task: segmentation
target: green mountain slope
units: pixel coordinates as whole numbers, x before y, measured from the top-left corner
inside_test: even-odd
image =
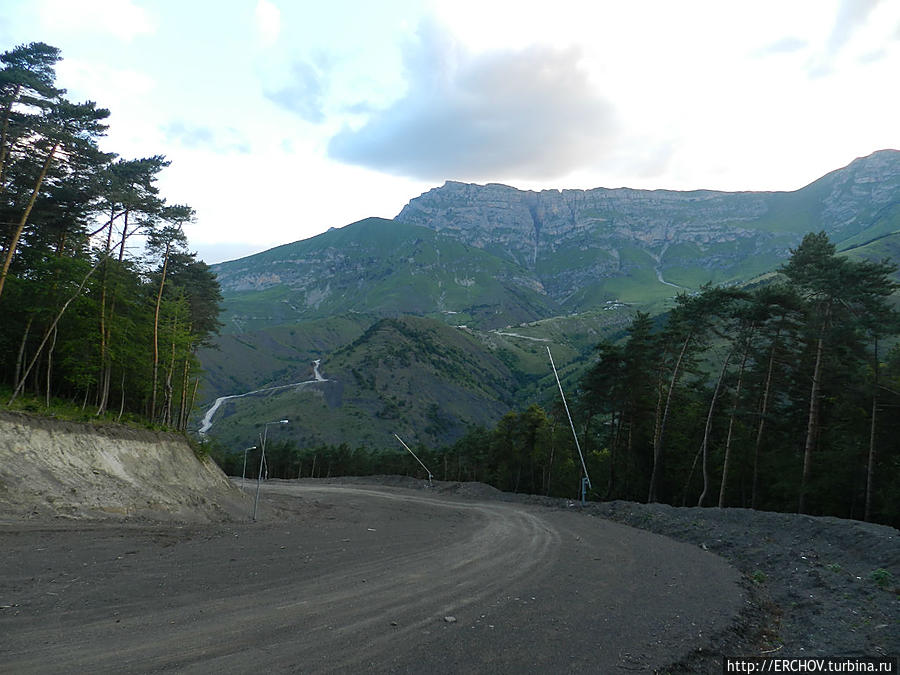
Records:
[[[843,248],[842,254],[854,260],[867,260],[875,262],[886,260],[893,261],[900,266],[900,227],[895,231],[879,236],[858,245],[853,245]],[[900,282],[900,269],[893,275],[896,281]]]
[[[448,326],[440,320],[408,316],[394,319],[379,319],[357,314],[222,336],[218,349],[205,350],[200,355],[208,374],[200,395],[201,415],[212,408],[217,397],[235,396],[218,406],[207,434],[237,450],[253,444],[260,423],[286,417],[292,420],[291,428],[279,432],[308,445],[323,442],[383,446],[400,424],[415,441],[441,445],[459,436],[469,424],[492,424],[505,412],[538,401],[548,406],[557,403],[558,393],[546,350],[550,347],[567,390],[574,391],[580,376],[588,366],[592,349],[601,338],[620,336],[630,321],[633,309],[620,305],[581,315],[556,317],[500,329],[482,331]],[[320,360],[321,375],[329,382],[314,382],[314,360]],[[258,394],[240,395],[263,389]]]
[[[236,332],[358,311],[385,316],[404,314],[443,316],[453,324],[475,321],[483,325],[499,326],[556,313],[555,303],[540,293],[540,287],[518,265],[429,229],[372,217],[318,236],[213,267],[224,292],[226,332]]]
[[[450,327],[436,320],[411,316],[378,320],[354,340],[337,349],[321,361],[320,372],[326,380],[225,401],[215,415],[209,434],[235,448],[253,444],[260,424],[285,417],[292,422],[279,433],[305,444],[346,442],[381,447],[389,444],[395,431],[413,442],[439,444],[460,436],[470,424],[491,425],[511,407],[518,380],[509,366],[465,330]],[[309,362],[307,379],[313,378]]]
[[[858,160],[795,192],[736,192],[609,189],[528,192],[497,184],[475,185],[449,182],[412,200],[393,221],[373,217],[314,237],[213,267],[224,292],[226,332],[238,332],[355,312],[386,316],[409,314],[439,318],[450,324],[486,329],[600,308],[611,300],[644,305],[662,302],[681,290],[695,290],[704,283],[737,283],[772,269],[785,260],[806,232],[824,229],[842,249],[900,229],[900,151],[886,150]]]
[[[200,394],[200,401],[211,403],[216,397],[239,394],[268,386],[274,386],[307,380],[313,377],[312,361],[324,358],[359,337],[375,320],[371,315],[352,314],[274,327],[243,333],[226,333],[218,337],[214,348],[201,349],[198,355],[204,367],[204,382]]]

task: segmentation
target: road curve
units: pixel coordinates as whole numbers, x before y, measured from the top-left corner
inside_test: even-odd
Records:
[[[262,522],[188,528],[110,525],[0,525],[0,672],[449,672],[646,672],[676,661],[728,626],[742,605],[737,573],[721,559],[698,548],[574,512],[499,502],[471,502],[424,491],[273,481],[264,485],[262,507],[269,517]]]

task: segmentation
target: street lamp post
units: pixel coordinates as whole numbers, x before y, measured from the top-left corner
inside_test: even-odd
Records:
[[[243,464],[242,477],[241,489],[244,490],[246,471],[247,458],[247,454],[249,450],[255,450],[258,446],[252,446],[244,450]]]
[[[267,432],[268,426],[275,424],[288,424],[288,420],[286,419],[265,423],[264,432],[261,443],[261,453],[260,464],[257,479],[257,489],[253,509],[252,520],[256,522],[257,511],[260,492],[262,472],[265,460],[265,449],[267,437]]]

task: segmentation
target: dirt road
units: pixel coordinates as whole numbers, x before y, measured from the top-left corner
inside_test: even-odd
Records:
[[[673,663],[729,625],[744,603],[735,569],[699,548],[611,522],[523,504],[466,501],[421,491],[272,481],[264,486],[261,522],[179,527],[170,526],[41,522],[0,523],[0,672],[413,672],[417,673],[646,672]]]

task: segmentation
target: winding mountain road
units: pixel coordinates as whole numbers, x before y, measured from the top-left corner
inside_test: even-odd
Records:
[[[483,672],[646,672],[675,662],[728,626],[743,604],[737,572],[714,554],[652,534],[574,512],[493,501],[475,502],[438,491],[322,484],[310,481],[271,481],[263,485],[262,522],[183,527],[95,523],[0,523],[0,671],[22,673],[55,672]]]
[[[229,400],[239,398],[290,388],[301,388],[306,385],[317,383],[330,381],[321,375],[319,368],[321,360],[317,359],[312,362],[314,375],[313,379],[283,385],[279,385],[255,390],[241,394],[229,395],[218,397],[204,415],[197,433],[205,436],[213,424],[213,418],[222,404]]]

